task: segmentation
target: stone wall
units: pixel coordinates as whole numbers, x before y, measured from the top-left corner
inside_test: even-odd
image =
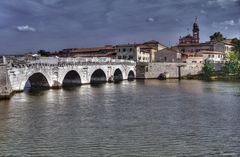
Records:
[[[181,65],[181,76],[194,75],[201,73],[203,65],[201,64],[197,64],[191,63],[193,64],[179,63],[148,63],[150,64],[146,65],[144,70],[143,69],[141,70],[138,69],[137,71],[141,71],[142,72],[145,70],[144,75],[142,74],[137,74],[137,76],[144,76],[144,78],[148,79],[153,78],[157,78],[161,75],[159,74],[166,74],[167,78],[178,78],[178,66]]]
[[[11,92],[12,94],[12,89],[10,83],[7,73],[8,71],[7,72],[7,67],[4,65],[0,65],[0,99],[6,98],[10,98]]]

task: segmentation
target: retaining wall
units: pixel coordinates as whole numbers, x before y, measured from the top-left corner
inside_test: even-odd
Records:
[[[145,76],[143,77],[147,79],[154,78],[158,78],[160,74],[166,73],[167,78],[178,78],[178,66],[181,66],[181,76],[184,77],[182,76],[192,75],[196,75],[202,72],[202,70],[203,64],[199,63],[185,64],[187,63],[150,63],[146,65],[144,71],[145,69],[144,75],[142,74],[137,74],[140,76]],[[136,70],[138,71],[142,71],[143,73],[143,69],[141,70]]]

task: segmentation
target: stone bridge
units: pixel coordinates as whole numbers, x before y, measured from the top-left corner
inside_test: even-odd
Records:
[[[11,94],[10,93],[18,91],[23,91],[26,86],[38,87],[61,88],[62,86],[77,85],[93,83],[110,82],[125,80],[130,79],[134,79],[136,75],[136,63],[132,61],[120,60],[113,59],[107,58],[67,58],[45,57],[47,58],[42,57],[28,60],[25,58],[10,60],[0,66],[1,75],[0,76],[0,96],[4,97]]]

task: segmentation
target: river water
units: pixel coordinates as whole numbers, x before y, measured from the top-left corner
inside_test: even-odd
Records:
[[[0,156],[47,156],[51,157],[68,156],[99,157],[103,156],[110,157],[136,157],[140,156],[153,157],[166,157],[170,156],[177,157],[199,157],[208,156],[219,157],[223,156],[234,157],[240,156],[240,82],[214,82],[192,81],[185,80],[181,81],[173,80],[162,81],[156,80],[141,80],[132,82],[124,81],[118,84],[110,83],[95,86],[89,85],[84,85],[80,87],[57,90],[50,90],[40,91],[32,89],[14,95],[10,101],[0,101]]]

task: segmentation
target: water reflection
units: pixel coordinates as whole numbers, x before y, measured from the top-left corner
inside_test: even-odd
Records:
[[[240,107],[239,103],[240,97],[236,96],[239,92],[240,83],[222,82],[212,82],[177,80],[169,80],[165,81],[153,80],[141,80],[132,82],[124,81],[118,83],[91,85],[85,85],[78,87],[63,88],[58,90],[39,90],[29,89],[22,93],[17,94],[9,101],[0,101],[0,156],[116,156],[240,156]]]

